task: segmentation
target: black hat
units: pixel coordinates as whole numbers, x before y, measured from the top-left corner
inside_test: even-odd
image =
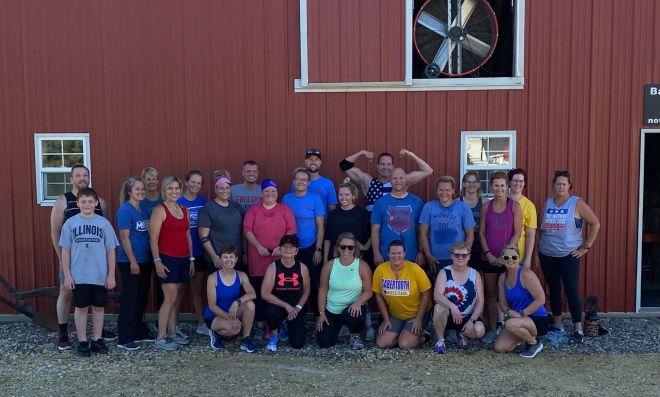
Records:
[[[285,234],[280,240],[280,244],[278,245],[282,246],[286,244],[289,244],[295,246],[296,248],[299,247],[300,240],[299,239],[296,234]]]
[[[321,158],[321,151],[318,149],[308,149],[306,152],[305,157],[306,159],[310,157],[311,156],[317,156],[320,160]]]

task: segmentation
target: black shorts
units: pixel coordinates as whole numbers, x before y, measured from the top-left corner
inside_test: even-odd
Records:
[[[210,259],[206,260],[205,256],[195,256],[195,272],[198,273],[211,273],[218,270]]]
[[[469,266],[480,272],[485,273],[491,273],[500,274],[505,272],[505,266],[494,266],[490,264],[487,260],[482,260],[478,257],[470,260]]]
[[[105,307],[107,304],[107,292],[104,286],[89,284],[76,284],[73,293],[73,306],[79,308],[84,308],[89,306],[100,307]]]
[[[546,335],[549,329],[549,327],[550,319],[546,316],[529,316],[529,318],[533,321],[537,331],[537,336],[542,336]]]
[[[449,312],[447,321],[446,330],[452,330],[461,331],[465,325],[469,321],[471,321],[471,314],[463,316],[463,318],[461,324],[456,324],[453,319],[453,318],[451,314]]]

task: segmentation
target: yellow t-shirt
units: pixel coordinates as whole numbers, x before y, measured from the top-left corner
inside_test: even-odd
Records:
[[[398,278],[395,277],[389,261],[387,261],[378,266],[374,272],[372,289],[376,293],[381,293],[387,305],[389,314],[403,320],[407,320],[417,315],[422,298],[422,293],[431,288],[431,282],[420,266],[412,262],[404,261],[403,267],[399,273]]]
[[[519,240],[518,247],[520,252],[521,260],[525,257],[526,231],[524,230],[528,227],[536,229],[537,227],[537,214],[535,206],[531,200],[524,196],[523,195],[518,202],[521,207],[522,217],[522,229],[521,236]]]

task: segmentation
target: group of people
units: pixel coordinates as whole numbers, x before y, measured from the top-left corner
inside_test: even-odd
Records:
[[[362,157],[373,162],[375,153],[364,150],[346,157],[338,165],[349,177],[337,187],[320,173],[322,158],[320,150],[306,150],[304,166],[294,169],[290,186],[268,178],[260,182],[258,163],[246,160],[242,168],[243,183],[232,184],[229,173],[221,170],[213,174],[214,197],[210,201],[199,195],[205,179],[200,171],[191,170],[182,181],[171,175],[160,181],[157,169],[149,167],[124,182],[115,219],[119,240],[105,217],[105,203],[89,186],[89,170],[80,164],[71,169],[72,190],[58,199],[51,215],[52,240],[61,262],[61,286],[57,309],[60,322],[59,350],[71,349],[66,326],[72,295],[80,355],[108,352],[104,342],[115,335],[103,330],[103,308],[107,302],[106,291],[115,287],[115,262],[121,276],[121,295],[118,324],[118,348],[135,351],[146,341],[167,352],[189,343],[189,338],[178,326],[179,309],[185,286],[189,284],[200,334],[209,334],[212,349],[222,349],[228,339],[239,338],[242,351],[257,352],[256,338],[266,340],[265,350],[276,351],[280,342],[287,341],[295,349],[306,345],[305,312],[311,312],[316,320],[316,341],[321,349],[336,345],[343,328],[352,349],[363,349],[365,337],[381,348],[412,349],[433,338],[426,328],[431,321],[435,330],[435,353],[446,353],[446,340],[455,339],[458,349],[468,350],[468,340],[485,338],[499,352],[511,351],[524,342],[523,357],[533,357],[544,348],[539,338],[552,327],[562,332],[562,285],[566,295],[574,326],[574,338],[582,339],[580,302],[578,296],[579,258],[588,252],[597,237],[600,221],[584,201],[573,194],[569,172],[559,170],[553,177],[553,195],[543,205],[538,226],[535,206],[523,193],[528,178],[524,169],[489,173],[490,201],[481,194],[481,175],[469,171],[463,176],[458,196],[453,176],[441,176],[436,183],[436,198],[425,203],[407,189],[433,174],[433,169],[415,154],[403,148],[399,154],[413,160],[418,168],[410,173],[394,166],[394,156],[386,152],[378,156],[375,177],[355,166]],[[160,288],[157,335],[152,335],[144,317],[153,271]],[[543,285],[534,270],[540,267],[549,288],[554,324],[548,324]],[[92,308],[93,336],[88,342],[85,331],[88,308]],[[381,312],[381,324],[373,328],[371,311]],[[364,194],[365,208],[357,205],[360,188]],[[278,202],[278,188],[288,192]]]

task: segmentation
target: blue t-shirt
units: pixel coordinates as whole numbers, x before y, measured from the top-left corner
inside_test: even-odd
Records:
[[[186,206],[188,210],[191,239],[192,240],[193,256],[199,256],[204,255],[204,250],[201,241],[199,237],[197,223],[199,212],[209,201],[200,195],[199,195],[193,200],[188,200],[183,194],[177,201],[178,205]]]
[[[155,200],[150,200],[146,198],[145,199],[141,201],[141,207],[142,211],[144,211],[148,218],[150,218],[155,207],[159,205],[159,204],[163,202],[163,199],[159,192],[159,197]]]
[[[338,204],[337,196],[333,182],[329,179],[325,177],[321,176],[317,179],[309,182],[308,189],[309,192],[317,194],[320,198],[325,207],[326,214],[329,213],[329,206]],[[292,183],[291,189],[291,193],[295,193],[295,188]]]
[[[289,193],[284,196],[282,202],[288,206],[292,211],[296,221],[298,236],[300,240],[300,248],[304,249],[309,247],[316,242],[316,236],[317,230],[316,217],[326,215],[326,208],[318,195],[313,193],[308,192],[305,196],[298,197],[293,193]]]
[[[380,224],[380,231],[379,235],[380,239],[380,252],[384,259],[388,261],[388,246],[394,240],[399,239],[404,242],[406,260],[415,261],[418,251],[417,232],[420,215],[423,204],[422,200],[410,192],[403,198],[395,198],[389,193],[375,202],[371,216],[371,224]]]
[[[437,260],[448,260],[451,256],[451,246],[456,242],[464,242],[466,237],[465,233],[465,229],[474,229],[475,224],[472,212],[469,206],[462,201],[456,200],[446,208],[437,200],[426,202],[422,210],[419,223],[429,225],[429,240],[431,253]]]
[[[148,230],[149,218],[145,210],[138,210],[128,201],[122,204],[118,210],[115,218],[118,230],[129,230],[129,239],[133,253],[138,263],[143,263],[151,260],[150,244]],[[117,262],[130,262],[122,243],[118,248]]]

